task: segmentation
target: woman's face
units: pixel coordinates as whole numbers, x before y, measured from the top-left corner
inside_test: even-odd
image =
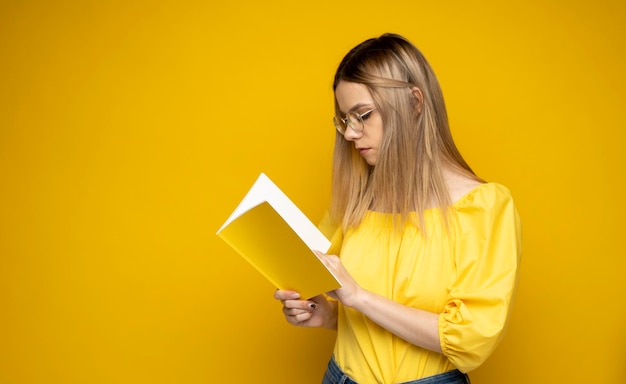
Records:
[[[355,147],[368,164],[375,166],[383,136],[383,127],[381,115],[378,110],[374,110],[370,113],[364,114],[362,118],[363,124],[363,131],[359,132],[348,127],[343,135],[345,139],[354,143]],[[340,118],[345,118],[347,113],[351,112],[355,112],[360,115],[370,110],[375,107],[372,97],[367,87],[359,83],[340,81],[335,90],[335,95],[341,114]],[[361,122],[355,121],[356,125]]]

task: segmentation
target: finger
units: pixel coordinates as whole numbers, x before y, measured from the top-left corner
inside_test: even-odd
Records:
[[[287,321],[292,324],[295,325],[299,325],[311,319],[312,315],[311,313],[306,312],[300,314],[291,316],[287,316]]]
[[[304,313],[310,313],[310,310],[308,309],[294,308],[285,308],[287,307],[283,308],[283,311],[286,316],[295,316],[300,315]]]
[[[338,256],[334,255],[324,255],[325,260],[330,263],[335,264],[341,263],[340,262],[340,260]]]
[[[314,251],[314,252],[318,257],[323,262],[327,259],[328,255],[320,251]]]
[[[281,290],[277,289],[274,293],[274,298],[278,300],[292,300],[299,299],[300,297],[299,293],[295,292],[296,291]]]
[[[297,309],[307,311],[315,310],[317,308],[318,304],[312,301],[298,300],[284,300],[282,302],[285,309]]]
[[[319,251],[315,251],[316,254],[320,260],[324,265],[328,267],[329,266],[327,257],[328,257],[327,255]]]
[[[340,260],[338,256],[334,255],[330,255],[322,253],[323,252],[316,251],[316,253],[319,258],[325,266],[330,267],[340,263]]]

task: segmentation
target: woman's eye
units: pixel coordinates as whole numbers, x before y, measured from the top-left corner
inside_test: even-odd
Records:
[[[364,113],[365,114],[360,115],[362,120],[367,120],[370,116],[373,111],[374,110],[371,110]]]

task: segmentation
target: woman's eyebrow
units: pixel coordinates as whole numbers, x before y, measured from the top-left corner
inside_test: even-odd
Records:
[[[367,102],[369,103],[358,103],[352,106],[346,113],[352,112],[357,110],[363,107],[367,106],[371,106],[374,104],[371,102]],[[346,114],[342,111],[339,112],[344,113],[344,115]]]

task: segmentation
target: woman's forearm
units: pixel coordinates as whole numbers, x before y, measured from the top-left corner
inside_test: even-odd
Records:
[[[368,291],[361,289],[349,307],[360,312],[371,320],[395,335],[413,344],[427,349],[433,351],[441,353],[441,348],[438,327],[438,314],[403,305],[384,297]]]

